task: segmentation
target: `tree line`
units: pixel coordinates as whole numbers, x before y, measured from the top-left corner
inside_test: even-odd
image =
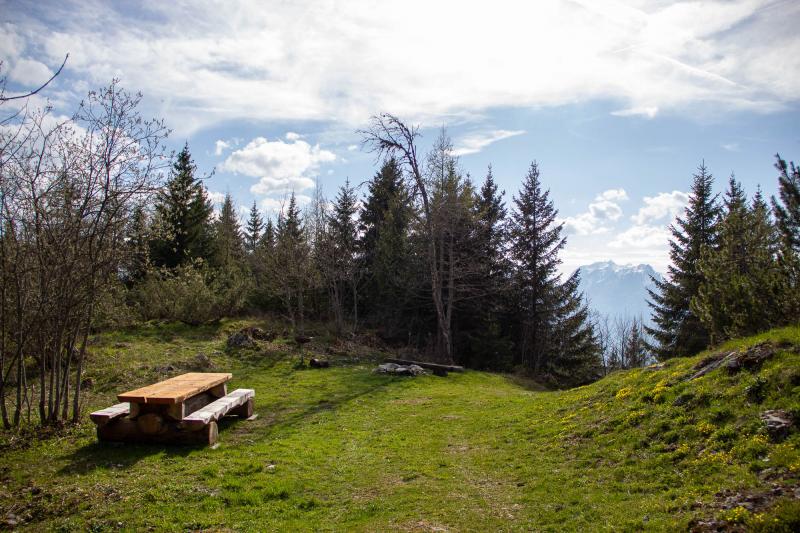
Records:
[[[654,326],[645,328],[652,338],[648,346],[659,359],[691,355],[729,338],[750,335],[778,326],[796,323],[800,320],[800,169],[776,155],[775,167],[778,172],[778,196],[767,202],[759,188],[750,200],[733,174],[722,198],[713,192],[713,177],[703,164],[694,175],[689,202],[683,216],[671,227],[670,264],[667,278],[654,280],[655,288],[649,292]]]
[[[589,382],[610,369],[642,365],[653,359],[690,354],[723,339],[797,321],[800,229],[799,170],[778,158],[780,196],[768,204],[759,191],[749,200],[733,177],[722,201],[712,193],[713,180],[703,166],[695,176],[689,206],[672,229],[670,272],[650,294],[655,327],[619,323],[617,340],[589,310],[579,289],[579,271],[564,277],[559,271],[566,237],[537,162],[531,163],[516,194],[507,202],[490,168],[478,182],[463,170],[444,129],[426,154],[419,151],[419,131],[389,114],[375,116],[361,134],[366,148],[375,152],[381,165],[366,183],[364,197],[347,181],[329,201],[318,186],[311,204],[302,207],[291,193],[275,218],[265,217],[254,202],[243,226],[230,194],[216,214],[187,144],[173,157],[162,144],[168,133],[162,122],[143,120],[137,109],[141,96],[127,93],[114,82],[105,90],[91,93],[71,118],[58,123],[46,110],[15,109],[0,126],[0,417],[7,428],[37,415],[43,425],[79,420],[83,371],[90,332],[156,318],[200,325],[245,312],[279,313],[299,335],[326,321],[342,337],[373,330],[388,344],[413,350],[419,357],[482,369],[522,372],[564,387]]]
[[[243,310],[281,313],[296,333],[306,334],[309,320],[329,322],[340,336],[373,329],[389,344],[411,348],[427,359],[497,370],[523,369],[550,381],[572,385],[592,380],[600,373],[603,359],[585,301],[578,291],[579,274],[561,278],[559,253],[567,243],[553,203],[541,180],[539,166],[532,162],[508,215],[503,192],[499,191],[490,168],[479,186],[462,169],[444,130],[426,155],[416,156],[416,133],[409,129],[402,148],[381,146],[377,135],[389,131],[375,130],[364,136],[385,157],[375,175],[367,182],[363,205],[355,188],[347,181],[329,202],[318,188],[311,203],[302,210],[292,193],[274,220],[263,215],[254,202],[242,228],[232,198],[227,194],[216,217],[186,145],[178,155],[165,186],[149,212],[137,207],[126,240],[134,251],[121,270],[129,307],[142,319],[175,319],[194,324],[216,320]],[[399,120],[389,116],[391,127],[406,128]]]

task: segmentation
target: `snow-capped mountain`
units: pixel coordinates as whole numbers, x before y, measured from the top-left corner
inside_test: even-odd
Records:
[[[662,276],[649,265],[645,264],[633,265],[619,265],[610,260],[579,267],[581,278],[580,288],[589,302],[591,308],[599,313],[612,317],[642,318],[646,323],[650,323],[650,310],[646,302],[648,297],[647,289],[653,287],[652,276],[660,280]]]

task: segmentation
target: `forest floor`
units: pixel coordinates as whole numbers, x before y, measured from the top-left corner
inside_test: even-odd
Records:
[[[234,351],[224,348],[228,334],[245,325],[270,326],[253,319],[196,328],[175,324],[147,326],[97,335],[92,342],[84,423],[41,439],[0,433],[0,529],[75,531],[524,531],[685,530],[689,527],[790,531],[800,526],[800,433],[795,426],[784,439],[769,436],[759,416],[767,409],[781,409],[800,419],[800,328],[787,328],[728,344],[713,353],[745,349],[767,340],[770,357],[758,367],[733,373],[722,367],[694,380],[690,379],[710,352],[696,357],[671,360],[657,368],[617,372],[592,385],[565,391],[539,391],[510,376],[472,371],[441,376],[394,377],[372,373],[383,353],[364,346],[316,338],[310,351],[333,352],[329,369],[298,369],[297,356],[284,339]],[[173,375],[195,369],[233,372],[232,386],[256,389],[256,421],[222,420],[218,448],[98,443],[87,412],[116,403],[114,394]]]

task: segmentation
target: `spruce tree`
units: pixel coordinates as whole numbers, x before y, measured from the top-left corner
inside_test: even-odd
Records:
[[[214,223],[214,253],[212,263],[214,267],[222,269],[239,269],[244,266],[245,248],[240,225],[234,204],[230,194],[226,194],[218,219]]]
[[[375,324],[382,324],[390,337],[401,324],[401,316],[409,295],[409,269],[411,262],[410,255],[409,232],[411,213],[408,203],[408,193],[403,182],[401,169],[397,161],[391,158],[384,162],[381,168],[369,183],[367,196],[359,218],[359,254],[364,278],[363,301],[366,316]]]
[[[253,202],[244,235],[245,239],[245,248],[248,254],[252,254],[255,252],[264,229],[264,223],[261,215],[254,200]]]
[[[683,217],[678,218],[675,225],[671,225],[670,255],[671,263],[668,269],[668,276],[662,280],[652,279],[655,289],[648,290],[654,326],[647,326],[646,330],[653,340],[647,345],[659,359],[691,355],[704,349],[710,341],[708,332],[691,308],[691,301],[704,280],[699,268],[699,262],[704,250],[713,249],[717,242],[717,227],[720,209],[713,191],[713,177],[702,163],[694,177],[688,205]]]
[[[274,248],[275,244],[275,231],[273,223],[271,218],[267,220],[267,221],[264,227],[264,231],[259,240],[259,247],[264,250],[268,252]]]
[[[642,333],[642,325],[640,321],[634,319],[627,337],[624,342],[622,357],[622,368],[633,368],[643,366],[646,361],[646,347]]]
[[[517,311],[519,319],[518,344],[519,362],[537,374],[552,377],[562,383],[578,383],[591,379],[599,370],[599,350],[588,315],[588,310],[578,290],[579,276],[577,271],[562,284],[558,270],[560,264],[559,253],[566,244],[566,238],[561,235],[563,224],[557,222],[558,213],[549,197],[549,190],[543,190],[539,175],[538,165],[533,162],[518,197],[514,197],[515,209],[510,222],[510,254],[514,264],[514,290],[517,297]]]
[[[784,245],[787,250],[791,250],[796,254],[800,254],[800,167],[796,167],[793,162],[788,163],[776,154],[777,161],[775,165],[779,172],[778,184],[780,202],[773,196],[772,203],[777,225],[780,230]]]
[[[317,248],[321,254],[320,268],[327,281],[331,297],[331,303],[339,332],[343,331],[345,316],[348,306],[353,312],[353,324],[357,324],[358,302],[358,279],[359,275],[357,251],[358,228],[355,218],[358,209],[355,191],[348,181],[341,187],[334,201],[333,210],[328,217],[325,232]]]
[[[145,278],[150,267],[149,238],[147,215],[142,205],[137,205],[132,212],[126,240],[128,254],[124,276],[125,283],[129,287]]]
[[[474,200],[473,229],[468,249],[473,265],[469,282],[475,297],[468,299],[462,304],[459,316],[459,331],[466,335],[465,342],[458,342],[458,352],[469,366],[482,368],[509,369],[511,362],[512,344],[508,336],[508,310],[507,301],[510,266],[505,254],[506,230],[506,208],[503,200],[504,192],[499,191],[490,165],[483,183]]]
[[[304,321],[306,313],[306,293],[311,283],[314,274],[311,262],[311,250],[295,195],[292,193],[286,210],[279,215],[275,235],[275,244],[269,259],[268,279],[273,285],[275,293],[281,300],[294,329],[302,333],[304,329]]]
[[[775,324],[778,281],[776,265],[777,235],[768,208],[759,190],[750,206],[740,184],[732,176],[724,199],[724,214],[719,225],[718,247],[711,249],[706,249],[700,262],[700,269],[703,279],[697,294],[692,300],[692,310],[700,318],[709,334],[711,342],[715,343],[731,337],[748,335],[767,329]]]
[[[155,221],[160,233],[151,244],[151,257],[155,265],[173,268],[197,258],[209,260],[212,250],[210,222],[213,208],[201,181],[195,177],[196,167],[192,160],[187,143],[178,155],[173,167],[171,176],[165,187],[159,194],[155,209],[156,214]]]
[[[780,232],[781,242],[779,255],[780,275],[780,301],[781,323],[788,324],[797,322],[800,315],[800,169],[793,162],[788,164],[776,154],[777,161],[775,165],[779,172],[778,184],[779,192],[779,200],[772,197],[772,206],[778,228]]]

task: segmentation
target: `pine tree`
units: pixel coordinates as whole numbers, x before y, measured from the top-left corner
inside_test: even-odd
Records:
[[[343,331],[346,311],[348,306],[353,312],[353,323],[357,325],[359,275],[357,251],[358,228],[354,218],[358,210],[355,192],[348,181],[340,188],[334,202],[333,212],[329,215],[324,233],[317,246],[320,257],[320,270],[326,279],[330,294],[331,304],[339,333]],[[350,306],[347,305],[349,299]]]
[[[197,258],[209,259],[212,252],[210,224],[213,208],[201,181],[195,178],[196,167],[192,161],[187,142],[173,166],[171,178],[159,195],[156,207],[156,223],[161,233],[151,244],[151,257],[155,265],[172,268]]]
[[[490,165],[483,183],[474,200],[474,227],[468,247],[473,266],[469,283],[476,297],[469,299],[461,306],[458,329],[466,338],[457,342],[458,352],[469,366],[498,369],[509,368],[511,363],[512,344],[507,335],[508,311],[506,301],[510,270],[510,266],[505,254],[506,228],[506,210],[503,200],[504,193],[498,190]]]
[[[401,316],[409,296],[408,290],[410,257],[409,232],[411,213],[408,204],[408,194],[403,183],[401,171],[396,159],[388,159],[369,183],[367,196],[359,218],[360,239],[358,244],[364,283],[362,303],[373,324],[382,324],[390,337],[402,324]]]
[[[793,162],[788,163],[776,154],[777,161],[775,165],[779,172],[779,192],[780,202],[773,196],[772,203],[777,225],[780,230],[785,248],[792,251],[796,254],[800,254],[800,167],[796,167]]]
[[[261,237],[264,226],[263,219],[258,209],[255,200],[251,208],[251,209],[244,236],[245,238],[245,248],[248,254],[252,254],[255,252]]]
[[[149,243],[150,239],[148,228],[147,216],[142,205],[137,205],[134,209],[131,215],[131,219],[128,229],[126,241],[128,253],[124,277],[124,281],[129,287],[145,278],[150,267]]]
[[[622,357],[622,368],[636,368],[644,365],[646,361],[646,345],[643,336],[643,327],[640,321],[634,319],[627,337],[624,342]]]
[[[793,162],[788,164],[776,154],[777,161],[775,165],[779,172],[778,184],[780,201],[772,197],[772,207],[781,238],[779,257],[780,273],[779,292],[781,323],[785,324],[796,323],[800,314],[800,170]]]
[[[269,257],[268,279],[274,285],[274,291],[282,302],[294,329],[302,333],[304,329],[304,323],[306,312],[306,293],[312,281],[313,273],[311,262],[311,250],[295,195],[292,192],[286,211],[281,213],[278,218],[275,239],[275,245]]]
[[[521,363],[536,374],[555,377],[561,383],[578,383],[589,379],[599,370],[599,350],[588,316],[588,310],[578,290],[579,276],[578,271],[562,283],[557,269],[561,262],[558,256],[566,243],[566,238],[561,235],[563,225],[557,222],[558,213],[549,197],[549,191],[542,189],[538,166],[533,162],[518,197],[514,198],[516,210],[512,215],[510,225],[510,253],[514,263],[514,289],[517,296],[517,307],[520,320],[518,336],[518,349]]]
[[[226,194],[219,217],[214,224],[214,252],[212,264],[215,268],[226,269],[240,268],[244,267],[245,248],[240,225],[234,204],[230,194]]]
[[[267,220],[267,221],[264,227],[264,231],[259,241],[259,247],[269,252],[274,248],[275,244],[275,229],[271,218]]]
[[[692,308],[709,332],[712,343],[736,336],[750,335],[777,325],[780,314],[778,305],[780,280],[776,260],[778,249],[778,235],[770,217],[770,211],[759,189],[749,207],[745,194],[736,180],[732,176],[724,203],[724,215],[719,225],[719,241],[718,248],[706,250],[700,262],[700,268],[704,280],[692,302]]]
[[[653,327],[646,327],[646,331],[654,340],[647,345],[659,359],[690,355],[702,350],[709,344],[709,333],[691,309],[691,301],[704,280],[699,268],[699,262],[704,250],[715,248],[717,241],[717,227],[720,210],[716,195],[712,193],[713,177],[702,163],[693,179],[689,203],[682,218],[678,218],[675,225],[671,225],[670,255],[671,264],[668,268],[668,276],[662,280],[652,279],[656,289],[649,291],[649,304],[652,310]]]

